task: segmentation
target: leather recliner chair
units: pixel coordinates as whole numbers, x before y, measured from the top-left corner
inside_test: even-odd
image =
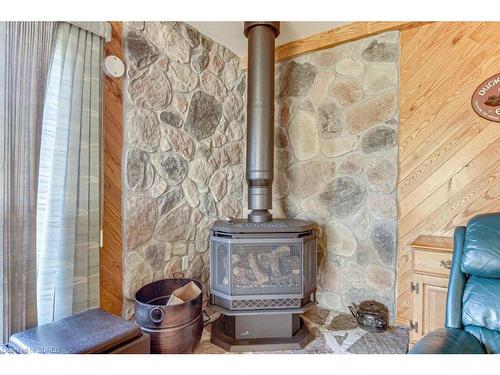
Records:
[[[454,235],[454,247],[447,299],[445,327],[432,332],[422,338],[411,350],[409,354],[467,354],[500,353],[500,213],[477,215],[469,221],[466,227],[456,227]]]

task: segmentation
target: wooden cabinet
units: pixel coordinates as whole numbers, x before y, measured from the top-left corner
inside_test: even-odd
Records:
[[[411,285],[412,299],[412,318],[410,324],[411,329],[410,334],[410,342],[413,344],[426,334],[436,329],[444,326],[445,319],[446,301],[448,282],[451,265],[453,246],[453,240],[447,237],[427,236],[420,236],[411,244],[412,250],[412,281]]]

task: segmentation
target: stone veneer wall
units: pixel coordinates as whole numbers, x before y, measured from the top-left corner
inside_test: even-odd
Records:
[[[241,216],[242,204],[246,215],[246,183],[244,177],[244,142],[246,77],[241,73],[238,58],[228,50],[205,37],[184,23],[166,22],[127,22],[124,29],[127,71],[124,87],[125,96],[123,193],[124,233],[124,316],[128,318],[133,314],[133,297],[136,290],[148,282],[167,277],[181,269],[181,256],[189,256],[188,276],[207,282],[209,276],[208,259],[208,235],[210,224],[218,217]],[[370,298],[385,302],[394,318],[397,214],[395,195],[397,168],[397,131],[399,123],[397,103],[399,60],[399,33],[392,32],[305,55],[276,66],[276,132],[274,202],[273,214],[277,217],[294,217],[315,221],[320,234],[318,258],[319,303],[328,308],[345,311],[347,304]]]
[[[325,307],[346,312],[347,304],[373,298],[387,304],[394,319],[395,301],[395,272],[397,221],[396,195],[397,159],[399,48],[399,32],[390,32],[305,55],[276,65],[276,112],[274,206],[274,215],[307,219],[316,222],[320,234],[318,264],[319,301]]]
[[[215,218],[229,216],[240,217],[244,173],[243,168],[244,154],[243,133],[246,80],[240,69],[240,60],[232,52],[203,36],[183,22],[127,22],[124,26],[124,39],[127,73],[124,83],[124,125],[125,139],[123,156],[124,278],[124,302],[123,315],[128,318],[132,317],[134,293],[142,286],[152,281],[173,276],[174,272],[181,270],[181,256],[189,255],[189,267],[185,275],[206,283],[209,277],[208,256],[208,245],[209,228]]]

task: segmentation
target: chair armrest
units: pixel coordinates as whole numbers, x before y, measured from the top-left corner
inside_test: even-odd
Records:
[[[422,338],[411,350],[408,354],[484,354],[486,353],[483,347],[477,338],[473,335],[463,330],[454,328],[441,328],[430,333]]]
[[[464,290],[466,282],[466,277],[461,270],[461,261],[464,245],[466,231],[466,227],[456,227],[454,234],[454,243],[453,256],[447,295],[445,327],[463,329],[462,320],[462,302]]]

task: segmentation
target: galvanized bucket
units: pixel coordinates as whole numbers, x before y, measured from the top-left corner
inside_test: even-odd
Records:
[[[160,280],[146,285],[135,294],[135,321],[140,326],[142,331],[150,335],[151,339],[151,353],[161,354],[174,353],[192,353],[201,338],[203,327],[202,294],[190,301],[181,304],[166,306],[167,301],[174,290],[193,281],[202,290],[202,285],[198,281],[185,278],[173,278]]]

